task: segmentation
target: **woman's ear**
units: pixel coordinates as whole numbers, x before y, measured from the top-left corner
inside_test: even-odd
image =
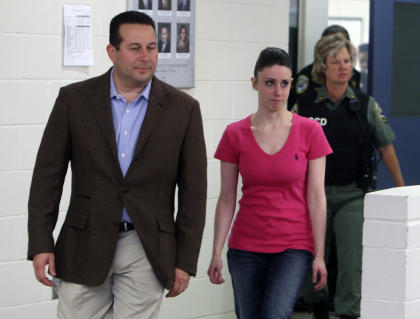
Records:
[[[253,77],[251,77],[251,81],[252,85],[255,90],[258,90],[257,83],[257,78]]]

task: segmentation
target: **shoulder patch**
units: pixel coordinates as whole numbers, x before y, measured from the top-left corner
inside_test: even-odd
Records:
[[[387,119],[383,111],[376,101],[375,100],[375,105],[374,107],[376,116],[382,121],[385,123],[387,123]]]
[[[303,74],[299,75],[296,81],[296,93],[298,94],[302,94],[308,89],[309,85],[309,80],[308,76],[307,76]]]

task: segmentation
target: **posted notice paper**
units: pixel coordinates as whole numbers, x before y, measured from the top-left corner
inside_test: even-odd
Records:
[[[64,66],[91,66],[94,64],[92,44],[92,26],[91,7],[88,5],[64,5],[63,15],[64,14],[63,20],[64,26],[64,60],[63,62]]]

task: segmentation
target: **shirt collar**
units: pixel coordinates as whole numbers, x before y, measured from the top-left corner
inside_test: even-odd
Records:
[[[110,97],[111,99],[119,97],[121,97],[120,93],[119,95],[116,87],[113,74],[114,73],[114,69],[112,68],[111,72],[110,81]],[[146,99],[147,102],[149,100],[150,90],[151,92],[152,78],[144,88],[139,96],[136,100],[138,100],[142,97]]]
[[[325,86],[320,86],[322,87],[316,87],[315,89],[317,93],[317,97],[316,98],[315,103],[319,103],[324,101],[328,99],[329,101],[329,97],[328,92]],[[355,94],[353,90],[349,85],[347,88],[347,89],[343,98],[354,99],[356,98]]]

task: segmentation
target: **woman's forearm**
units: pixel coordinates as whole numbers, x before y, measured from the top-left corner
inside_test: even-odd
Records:
[[[325,245],[326,218],[326,204],[325,195],[314,192],[308,191],[308,207],[312,228],[315,250],[315,256],[320,256],[324,257]]]
[[[399,163],[395,150],[392,143],[390,143],[382,147],[379,147],[378,150],[384,163],[392,177],[396,186],[405,186]]]

